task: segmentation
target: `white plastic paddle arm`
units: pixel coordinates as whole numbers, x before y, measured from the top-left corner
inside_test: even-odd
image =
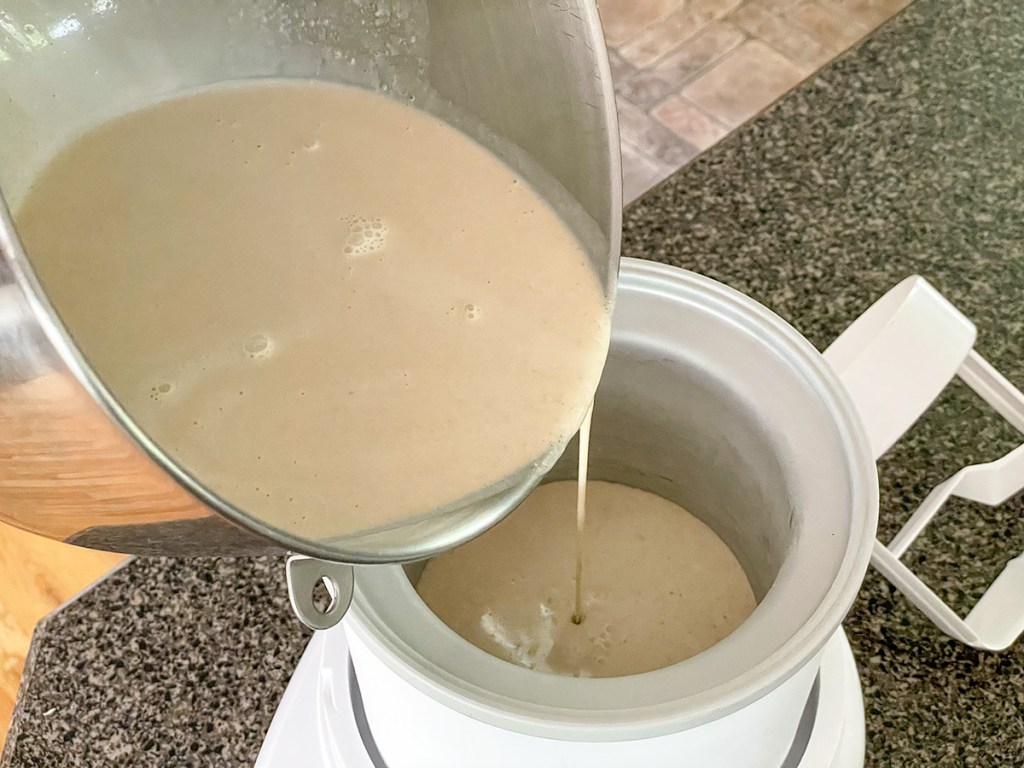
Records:
[[[922,415],[947,384],[957,375],[1016,429],[1024,435],[1024,395],[972,349],[976,334],[973,324],[923,279],[916,275],[898,284],[863,314],[823,353],[826,359],[839,374],[859,411],[877,459]],[[1024,490],[1024,444],[996,461],[965,467],[932,491],[887,547],[876,540],[871,563],[945,633],[966,644],[984,650],[1004,650],[1024,631],[1024,553],[1010,561],[965,619],[952,610],[899,559],[952,495],[995,507]]]

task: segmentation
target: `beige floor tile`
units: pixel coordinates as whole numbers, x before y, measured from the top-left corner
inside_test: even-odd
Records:
[[[912,0],[821,0],[821,5],[843,13],[848,17],[863,25],[870,30],[876,27],[909,5]]]
[[[713,22],[654,67],[638,70],[622,80],[618,86],[620,91],[628,100],[644,109],[648,109],[668,96],[677,92],[696,75],[742,43],[745,38],[743,33],[737,28],[724,22]]]
[[[804,29],[826,48],[835,53],[844,51],[866,34],[868,28],[853,20],[843,12],[835,8],[827,8],[812,0],[805,0],[787,11],[787,19]]]
[[[607,42],[611,45],[619,45],[642,31],[655,22],[686,4],[689,0],[600,0],[599,10]]]
[[[726,125],[733,127],[753,117],[802,80],[805,73],[782,55],[761,41],[751,39],[685,88],[681,95]]]
[[[632,202],[645,192],[675,172],[678,167],[656,161],[646,156],[643,152],[629,144],[623,143],[622,150],[623,203],[627,204]]]
[[[673,92],[678,90],[680,86],[675,86],[655,69],[634,70],[634,72],[620,81],[616,81],[616,92],[633,104],[642,109],[648,109],[662,100]]]
[[[728,128],[715,120],[702,110],[678,96],[672,96],[651,110],[651,115],[679,136],[702,151],[715,144],[729,132]]]
[[[709,66],[740,45],[744,40],[744,33],[734,25],[721,21],[717,21],[708,25],[698,34],[686,42],[657,65],[654,69],[679,87],[692,78],[695,74]]]
[[[750,2],[736,9],[727,19],[750,36],[763,41],[783,54],[793,62],[811,69],[816,68],[834,56],[834,51],[813,36],[801,26],[771,10],[772,5],[762,2]]]
[[[677,48],[685,41],[697,34],[710,23],[724,16],[743,1],[741,0],[692,0],[683,7],[646,29],[621,47],[620,52],[625,59],[635,66],[641,68],[647,67]]]
[[[620,135],[623,145],[628,144],[641,151],[652,160],[674,168],[682,167],[699,152],[696,147],[681,139],[673,132],[638,107],[619,97],[617,103]]]
[[[756,7],[769,13],[782,14],[787,10],[799,2],[799,0],[748,0],[743,7],[749,6]]]
[[[613,81],[617,86],[636,71],[634,68],[623,60],[616,50],[609,48],[608,53],[610,68]]]

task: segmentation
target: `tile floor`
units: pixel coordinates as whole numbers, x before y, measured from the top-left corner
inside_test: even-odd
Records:
[[[786,92],[907,5],[911,0],[599,0],[618,101],[623,164],[624,198],[628,203],[728,134],[733,129],[761,112]]]

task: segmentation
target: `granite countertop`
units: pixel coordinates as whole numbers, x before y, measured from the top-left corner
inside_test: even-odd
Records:
[[[1024,5],[1017,0],[919,0],[908,11],[628,209],[623,254],[664,261],[705,273],[751,295],[786,318],[821,349],[888,287],[912,273],[922,274],[979,325],[978,350],[1013,381],[1024,385],[1024,122]],[[308,638],[288,609],[282,562],[275,560],[134,560],[39,626],[2,766],[251,765],[291,673]],[[845,625],[860,668],[866,704],[869,766],[1008,766],[1024,762],[1024,641],[1003,654],[978,653],[942,635],[872,570]],[[881,536],[887,541],[928,490],[966,463],[996,457],[1021,440],[962,385],[952,385],[922,422],[880,462]],[[951,502],[905,559],[946,600],[965,613],[1011,555],[1024,551],[1024,502],[1018,498],[998,508]]]

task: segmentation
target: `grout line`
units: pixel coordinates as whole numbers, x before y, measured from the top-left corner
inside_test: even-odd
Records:
[[[706,63],[682,81],[681,85],[677,93],[681,96],[682,90],[696,80],[708,72],[735,52],[752,39],[751,36],[738,27],[735,28],[740,32],[741,38],[735,45],[720,52],[718,56]]]
[[[785,52],[769,41],[763,38],[755,36],[750,36],[749,39],[759,42],[783,58],[788,62],[796,69],[803,73],[802,79],[798,82],[802,82],[811,76],[823,66],[833,61],[847,49],[843,49],[835,52],[830,52],[828,56],[822,64],[814,65],[806,64],[795,61]],[[815,35],[809,35],[816,39]]]
[[[688,106],[707,116],[725,130],[731,132],[734,128],[717,116],[702,107],[701,107],[680,93],[676,95],[679,100]]]
[[[746,32],[741,28],[731,22],[727,21],[728,17],[742,7],[748,4],[751,0],[742,0],[730,7],[721,15],[710,19],[695,33],[686,38],[675,48],[654,60],[649,66],[654,67],[661,63],[672,54],[679,51],[687,42],[691,42],[705,32],[708,28],[717,23],[728,23],[747,38]]]
[[[641,156],[650,162],[660,167],[668,168],[672,167],[672,163],[667,163],[649,152],[644,148],[628,138],[620,138],[620,145],[627,147],[633,152]],[[659,127],[665,128],[665,130],[670,130],[652,116],[648,115],[650,119],[656,122]],[[684,141],[680,137],[679,141]],[[678,168],[673,169],[678,171]]]
[[[683,8],[691,4],[695,0],[683,0],[674,8],[669,10],[650,22],[644,27],[637,31],[630,37],[620,42],[615,46],[617,49],[624,47],[656,25]],[[640,71],[647,68],[641,68],[631,65],[635,70]],[[598,8],[601,3],[598,2]],[[623,61],[629,61],[624,58]]]

